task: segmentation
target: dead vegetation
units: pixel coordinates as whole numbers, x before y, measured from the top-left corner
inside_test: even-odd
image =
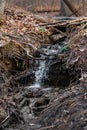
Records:
[[[70,130],[80,130],[87,129],[87,120],[86,122],[87,114],[87,108],[86,110],[87,102],[87,86],[86,80],[87,73],[86,75],[87,68],[86,70],[87,65],[86,58],[86,50],[87,34],[86,21],[84,24],[84,20],[78,21],[78,20],[76,21],[70,21],[69,27],[70,31],[68,29],[69,33],[69,46],[71,49],[71,51],[68,57],[67,56],[67,61],[66,65],[68,68],[74,65],[76,65],[81,71],[81,78],[80,78],[78,83],[76,82],[77,85],[73,84],[71,84],[70,83],[69,88],[66,89],[60,94],[58,96],[52,103],[50,103],[48,107],[43,111],[42,112],[40,116],[39,121],[35,121],[42,125],[42,127],[38,130],[61,130],[65,129],[65,130],[69,129]],[[58,27],[57,25],[56,27]],[[64,28],[64,25],[63,26]]]
[[[34,118],[35,125],[40,124],[38,130],[64,130],[62,129],[69,130],[86,130],[87,126],[87,109],[86,111],[87,103],[87,93],[86,80],[87,76],[86,72],[87,70],[86,53],[87,31],[87,18],[83,17],[72,19],[73,18],[56,20],[52,19],[45,19],[37,16],[22,10],[18,10],[6,8],[4,16],[0,29],[0,124],[3,129],[9,125],[7,124],[13,124],[19,122],[18,124],[25,123],[24,128],[28,123],[25,122],[23,116],[21,114],[21,108],[26,106],[31,107],[31,101],[32,96],[35,100],[32,106],[33,113],[39,116],[38,123]],[[53,97],[49,96],[47,98],[43,95],[47,94],[41,90],[30,90],[24,93],[24,80],[27,79],[29,84],[33,79],[34,81],[34,76],[32,68],[34,66],[35,60],[40,60],[40,57],[36,57],[35,51],[44,55],[49,59],[50,55],[45,52],[41,50],[41,47],[50,45],[51,47],[55,47],[52,45],[63,43],[61,42],[66,42],[59,51],[56,56],[56,61],[53,57],[52,65],[58,64],[63,61],[63,67],[70,71],[69,74],[72,73],[71,78],[69,83],[66,89],[61,91],[62,92],[57,91],[57,96],[52,91]],[[29,129],[37,129],[37,127],[31,128]],[[27,82],[25,80],[25,85]],[[21,86],[19,85],[21,81]],[[75,80],[72,78],[75,77]],[[75,69],[75,74],[74,72]]]

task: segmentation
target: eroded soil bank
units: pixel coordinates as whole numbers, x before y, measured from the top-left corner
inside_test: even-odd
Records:
[[[38,20],[38,17],[34,16],[35,15],[29,13],[22,10],[12,10],[8,8],[5,11],[4,18],[1,25],[0,32],[0,129],[9,130],[64,130],[62,129],[69,130],[87,130],[87,81],[86,83],[87,77],[87,60],[86,56],[87,50],[87,18],[79,18],[75,20],[58,20],[58,21],[51,19],[52,20],[45,19],[45,24],[42,19]],[[43,77],[41,81],[41,85],[39,88],[31,87],[35,81],[35,74],[40,64],[40,62],[45,60],[46,65],[44,70],[47,73],[43,73]]]

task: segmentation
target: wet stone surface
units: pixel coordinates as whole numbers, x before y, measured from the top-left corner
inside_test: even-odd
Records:
[[[37,120],[39,115],[41,114],[41,113],[57,96],[59,92],[59,89],[58,88],[52,89],[52,88],[41,88],[36,90],[36,89],[32,89],[30,88],[30,90],[29,90],[29,88],[28,88],[28,91],[26,90],[27,92],[29,92],[29,95],[27,95],[28,93],[27,94],[25,92],[22,92],[23,94],[17,93],[16,95],[14,95],[14,98],[13,97],[14,101],[18,107],[16,108],[14,106],[12,107],[12,106],[8,106],[12,108],[9,108],[10,112],[13,111],[13,113],[12,113],[10,118],[11,118],[11,121],[9,121],[9,125],[8,126],[10,126],[8,129],[7,128],[5,130],[10,130],[11,129],[14,130],[18,128],[18,130],[22,129],[22,130],[25,130],[26,127],[26,130],[32,130],[37,128],[38,129],[40,126],[39,124],[35,124],[34,122],[35,122],[35,120]],[[20,116],[18,115],[17,119],[16,120],[17,112],[16,111],[19,111],[21,115]],[[16,121],[17,121],[16,128],[15,128],[15,123],[16,123]],[[33,96],[31,96],[33,92]],[[41,95],[40,95],[40,92],[41,92]],[[30,90],[32,90],[31,92]],[[39,95],[38,97],[37,95]],[[26,89],[27,89],[27,86]],[[30,94],[31,93],[31,95]],[[12,127],[10,128],[10,127]],[[16,112],[16,113],[15,113]],[[18,121],[17,120],[18,120]],[[19,122],[19,123],[18,123]]]

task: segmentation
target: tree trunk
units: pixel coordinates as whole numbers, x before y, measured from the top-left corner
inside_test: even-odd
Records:
[[[82,0],[83,10],[83,15],[85,15],[85,3],[86,5],[85,0]]]
[[[6,0],[0,0],[0,24],[1,22],[3,13],[4,13],[5,1]]]
[[[70,1],[71,0],[63,0],[64,2],[68,7],[75,15],[76,16],[80,16],[79,12],[78,12],[74,6]]]
[[[68,16],[72,15],[72,12],[68,7],[63,0],[60,0],[61,4],[60,15],[63,16]]]

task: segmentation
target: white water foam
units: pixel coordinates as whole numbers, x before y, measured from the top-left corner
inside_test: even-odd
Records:
[[[43,78],[45,73],[46,67],[46,61],[44,60],[40,60],[39,62],[39,66],[35,72],[35,83],[34,81],[33,85],[29,86],[29,88],[36,88],[36,89],[41,87]]]
[[[45,78],[46,80],[47,76],[47,72],[49,71],[50,62],[47,63],[46,58],[45,60],[45,56],[42,55],[42,58],[43,56],[44,60],[39,60],[39,66],[35,72],[35,83],[34,81],[33,85],[29,86],[29,88],[36,88],[36,89],[41,87],[42,85],[43,79]],[[42,50],[46,52],[45,53],[49,55],[50,54],[55,54],[58,52],[55,50],[51,50],[47,48],[47,49]]]
[[[46,65],[46,61],[45,60],[41,60],[38,68],[35,73],[35,81],[34,85],[37,89],[37,87],[41,87],[43,78],[45,71]]]

